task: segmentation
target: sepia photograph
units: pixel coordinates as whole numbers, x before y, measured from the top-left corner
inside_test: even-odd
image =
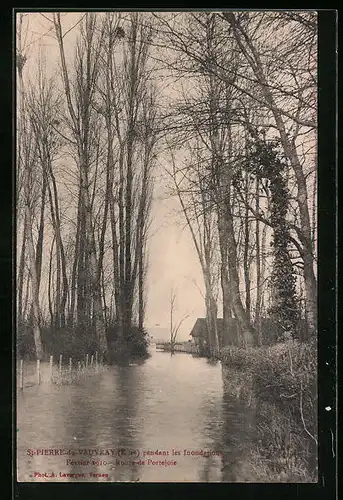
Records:
[[[269,483],[318,483],[317,294],[317,12],[311,10],[55,11],[13,12],[14,30],[13,50],[15,77],[15,173],[16,429],[16,478],[18,482]]]

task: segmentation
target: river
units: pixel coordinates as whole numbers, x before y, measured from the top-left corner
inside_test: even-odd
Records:
[[[56,385],[45,383],[25,388],[17,393],[17,481],[86,481],[197,482],[233,482],[242,480],[239,471],[253,432],[253,417],[235,401],[224,395],[221,363],[183,353],[172,355],[152,350],[152,356],[143,363],[132,366],[114,366],[86,378],[76,385]],[[28,450],[61,450],[65,453],[81,450],[102,450],[103,455],[89,456],[83,451],[84,455],[32,455]],[[118,461],[118,450],[122,458]],[[81,474],[74,477],[67,474]]]

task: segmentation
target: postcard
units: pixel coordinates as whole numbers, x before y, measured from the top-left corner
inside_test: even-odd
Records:
[[[317,13],[313,11],[98,11],[38,11],[15,12],[16,122],[16,481],[38,483],[74,482],[313,483],[318,482],[317,369]]]

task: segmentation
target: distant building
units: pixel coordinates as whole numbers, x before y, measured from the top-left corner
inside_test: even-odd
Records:
[[[195,345],[201,349],[206,349],[209,345],[209,335],[206,318],[198,318],[195,323],[192,329],[190,334],[194,341]],[[232,343],[229,339],[236,338],[238,331],[238,321],[234,318],[230,318],[229,323],[230,327],[227,332],[224,328],[223,318],[217,318],[217,327],[219,348]]]

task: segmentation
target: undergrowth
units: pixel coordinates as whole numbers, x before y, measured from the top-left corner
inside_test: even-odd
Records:
[[[315,339],[305,343],[290,340],[270,347],[246,348],[223,347],[220,356],[223,364],[224,390],[246,405],[254,408],[256,413],[256,438],[251,448],[250,459],[256,477],[256,473],[267,482],[315,482],[317,478],[317,351]]]

